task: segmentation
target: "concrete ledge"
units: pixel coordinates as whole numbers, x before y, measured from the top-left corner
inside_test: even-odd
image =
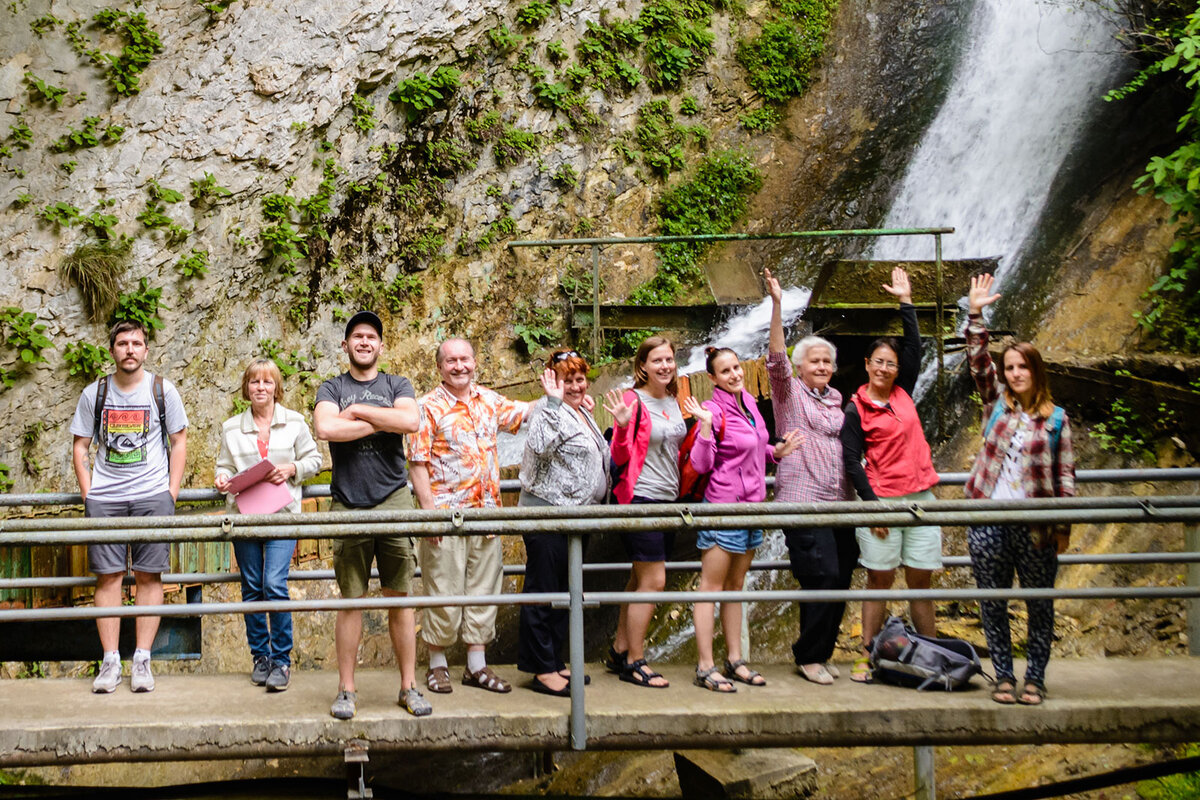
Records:
[[[592,666],[593,684],[587,690],[589,749],[726,749],[734,747],[883,746],[1009,743],[1176,742],[1200,740],[1200,658],[1053,660],[1049,672],[1050,696],[1042,708],[993,704],[982,680],[965,693],[921,692],[880,685],[854,685],[845,676],[830,688],[803,682],[787,665],[760,666],[770,685],[759,689],[741,686],[735,695],[720,695],[692,686],[690,666],[660,666],[673,685],[664,691],[633,687]],[[452,695],[428,695],[435,713],[418,720],[397,705],[398,675],[393,672],[361,672],[357,718],[343,723],[327,715],[337,684],[333,673],[295,672],[290,691],[273,696],[249,684],[247,675],[159,676],[155,693],[134,696],[126,683],[113,695],[92,695],[89,680],[0,680],[0,767],[119,761],[152,761],[329,755],[340,757],[347,740],[368,739],[372,751],[450,751],[567,750],[569,700],[538,695],[524,688],[524,678],[511,667],[500,667],[500,673],[518,684],[511,694],[499,695],[455,685]]]

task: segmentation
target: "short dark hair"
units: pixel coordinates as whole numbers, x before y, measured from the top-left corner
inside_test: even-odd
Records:
[[[867,357],[868,359],[874,355],[875,351],[882,347],[886,347],[892,350],[899,360],[901,352],[901,344],[898,338],[893,336],[884,336],[876,339],[870,344],[867,350]]]
[[[119,334],[131,331],[140,331],[142,334],[143,342],[148,344],[148,337],[146,327],[140,321],[132,320],[121,320],[114,324],[110,330],[109,341],[109,347],[110,351],[115,345],[115,340]]]
[[[714,364],[717,358],[726,353],[734,355],[735,359],[740,360],[735,352],[731,349],[727,347],[716,347],[710,346],[705,348],[706,364],[706,370],[709,375],[713,375]]]

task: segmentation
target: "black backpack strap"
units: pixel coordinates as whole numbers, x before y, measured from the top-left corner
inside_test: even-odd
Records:
[[[100,435],[103,410],[106,402],[109,376],[106,375],[99,378],[94,405],[94,421],[92,435],[93,442],[100,448]]]
[[[169,435],[167,430],[165,402],[164,380],[162,376],[155,374],[153,381],[153,398],[158,410],[161,434],[164,447],[169,457],[171,450]]]

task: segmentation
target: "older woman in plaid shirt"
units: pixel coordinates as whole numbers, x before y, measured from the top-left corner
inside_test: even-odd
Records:
[[[799,377],[794,377],[786,352],[782,318],[782,288],[767,269],[763,272],[772,305],[767,364],[776,428],[778,434],[799,429],[804,434],[804,444],[779,462],[774,499],[783,502],[840,501],[850,499],[850,485],[845,473],[839,433],[843,424],[842,395],[828,383],[836,370],[836,348],[827,340],[814,336],[805,337],[795,346],[792,359]],[[804,590],[848,589],[860,553],[853,527],[788,529],[784,531],[793,574]],[[800,603],[800,636],[792,647],[799,675],[812,682],[828,686],[838,675],[830,663],[845,610],[845,603]]]
[[[1008,346],[1002,355],[1003,377],[999,377],[988,351],[988,337],[981,310],[1001,297],[991,293],[994,278],[986,274],[973,278],[968,297],[969,319],[966,333],[970,368],[985,408],[984,446],[974,462],[965,490],[969,498],[1013,499],[1031,497],[1063,497],[1075,495],[1075,473],[1070,424],[1062,410],[1054,405],[1040,353],[1027,341]],[[1023,588],[1052,588],[1057,570],[1057,553],[1066,548],[1069,526],[987,525],[968,528],[968,547],[977,584],[980,588],[1011,588],[1015,569]],[[1006,600],[980,601],[982,621],[996,676],[992,697],[997,703],[1039,705],[1045,697],[1045,671],[1049,658],[1054,625],[1053,600],[1028,600],[1027,667],[1023,689],[1017,696],[1012,660],[1012,646]]]

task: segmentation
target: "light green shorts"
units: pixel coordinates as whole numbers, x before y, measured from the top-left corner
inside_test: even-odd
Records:
[[[939,526],[922,525],[890,528],[887,537],[881,539],[874,535],[869,528],[856,528],[856,536],[860,549],[860,563],[869,570],[892,570],[901,565],[915,569],[936,570],[942,568],[942,533]],[[879,499],[897,502],[930,502],[936,499],[930,490],[926,490],[897,497]]]
[[[333,562],[336,580],[342,596],[346,598],[362,597],[367,593],[372,561],[377,562],[381,587],[400,593],[408,594],[415,569],[415,560],[412,539],[406,536],[390,536],[386,537],[342,538],[333,540]],[[415,507],[410,489],[406,486],[395,491],[370,510],[410,510]],[[333,511],[358,510],[343,505],[335,500],[330,506]]]

